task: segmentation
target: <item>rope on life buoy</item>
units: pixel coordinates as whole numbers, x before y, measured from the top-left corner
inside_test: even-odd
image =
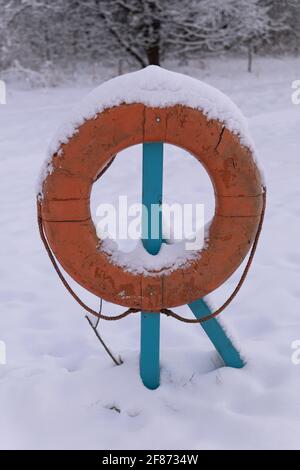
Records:
[[[208,315],[198,319],[193,319],[182,317],[171,310],[166,308],[159,311],[152,314],[161,313],[174,318],[185,323],[202,323],[218,316],[234,299],[243,285],[249,271],[256,252],[263,225],[266,207],[266,195],[267,191],[265,185],[263,188],[263,205],[257,230],[248,260],[238,283],[236,287],[232,293],[222,305],[214,312]],[[71,287],[62,273],[50,247],[43,228],[43,221],[41,213],[41,207],[40,198],[38,195],[37,202],[37,217],[40,236],[52,264],[61,281],[67,290],[80,306],[86,310],[89,313],[100,319],[111,321],[115,321],[124,318],[133,313],[137,313],[141,311],[140,309],[130,308],[118,315],[114,316],[103,315],[92,309],[81,300]]]

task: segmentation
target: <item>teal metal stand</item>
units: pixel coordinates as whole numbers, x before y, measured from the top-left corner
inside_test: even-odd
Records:
[[[144,247],[151,255],[155,255],[159,252],[162,242],[162,216],[160,208],[162,201],[163,175],[163,143],[143,143],[143,150],[142,201],[143,205],[142,224],[142,239]],[[140,375],[145,386],[150,389],[155,389],[159,386],[160,380],[160,367],[159,363],[160,341],[160,314],[156,313],[142,312],[141,317]]]
[[[163,143],[143,143],[143,168],[142,191],[143,212],[142,217],[142,241],[145,249],[152,255],[158,254],[162,243],[162,216],[160,208],[162,202],[163,184]],[[153,390],[159,386],[160,380],[159,349],[160,351],[160,314],[147,312],[141,312],[141,332],[140,375],[143,382],[146,387]],[[226,366],[241,368],[244,364],[243,360],[217,319],[212,319],[200,324],[222,358]],[[199,299],[188,305],[197,319],[212,313],[203,299]]]
[[[221,325],[216,318],[213,318],[200,324],[203,329],[213,344],[227,367],[241,368],[245,365],[238,351],[234,346]],[[199,319],[212,313],[210,309],[206,303],[203,299],[199,299],[189,304],[189,306],[193,313],[196,318]]]

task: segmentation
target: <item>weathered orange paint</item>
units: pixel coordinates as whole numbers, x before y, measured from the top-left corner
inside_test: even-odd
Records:
[[[208,119],[201,111],[180,105],[164,108],[150,108],[141,104],[124,104],[104,111],[95,118],[85,122],[67,144],[62,144],[59,154],[52,155],[53,172],[48,175],[43,184],[43,199],[41,203],[41,210],[45,231],[52,250],[64,269],[81,285],[94,294],[114,303],[147,311],[156,311],[189,303],[209,293],[221,285],[240,265],[250,248],[255,236],[260,218],[263,201],[263,192],[261,176],[249,149],[241,145],[238,136],[234,135],[218,121]],[[93,183],[115,155],[127,147],[140,143],[157,141],[169,143],[187,149],[206,168],[214,187],[216,203],[215,214],[209,230],[209,240],[207,246],[192,263],[170,273],[166,270],[150,275],[139,275],[128,272],[118,265],[111,263],[108,255],[101,251],[101,241],[97,237],[90,213],[90,194]]]

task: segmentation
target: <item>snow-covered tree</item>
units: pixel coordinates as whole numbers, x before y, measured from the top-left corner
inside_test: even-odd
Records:
[[[24,61],[29,56],[34,56],[41,59],[47,58],[48,51],[54,44],[47,38],[47,32],[50,39],[52,29],[55,23],[53,13],[59,11],[62,1],[49,2],[40,0],[0,0],[0,64],[3,66],[8,65],[14,60],[18,60],[20,55]]]
[[[248,54],[248,70],[251,72],[253,52],[261,46],[270,43],[272,36],[275,32],[279,33],[286,29],[285,16],[275,18],[269,15],[271,7],[260,0],[196,0],[193,6],[195,10],[190,12],[194,20],[190,23],[185,23],[181,31],[182,36],[180,42],[184,43],[182,50],[191,54],[200,51],[205,51],[209,53],[216,53],[224,51],[234,50],[241,51],[246,49]]]
[[[10,60],[11,36],[9,33],[9,30],[14,20],[25,11],[25,9],[29,8],[28,2],[20,0],[0,0],[0,65],[4,66],[4,67],[8,65]]]
[[[116,48],[120,47],[124,54],[128,54],[142,66],[149,64],[159,64],[161,57],[167,53],[185,56],[191,56],[201,53],[219,53],[225,50],[246,48],[248,52],[248,69],[251,70],[253,50],[266,43],[274,31],[281,31],[283,27],[283,18],[276,19],[269,16],[270,7],[259,0],[176,0],[170,2],[166,0],[132,0],[128,2],[121,0],[91,0],[98,7],[99,16],[103,19],[107,32],[116,43]]]
[[[261,0],[264,5],[268,7],[268,13],[275,26],[273,29],[270,42],[270,51],[275,50],[282,52],[287,50],[299,52],[300,46],[300,0]],[[279,23],[279,28],[275,25]]]
[[[288,29],[286,21],[287,18],[285,14],[278,17],[274,17],[270,14],[272,6],[271,2],[267,2],[260,0],[240,0],[240,9],[241,15],[236,15],[236,37],[239,46],[246,47],[248,54],[248,71],[251,72],[252,68],[252,64],[253,52],[256,52],[260,47],[270,45],[275,35],[279,35]]]
[[[168,14],[173,18],[175,28],[178,19],[178,6],[179,2],[175,0],[170,8],[170,3],[165,0],[132,0],[129,2],[125,0],[116,0],[112,2],[108,0],[91,0],[90,6],[102,20],[107,33],[111,38],[115,50],[119,48],[122,52],[130,57],[140,64],[141,68],[151,63],[157,65],[160,63]],[[182,3],[187,1],[183,0]]]
[[[168,57],[179,59],[212,54],[219,54],[225,51],[248,51],[248,68],[251,70],[253,52],[260,49],[269,52],[276,50],[297,50],[300,43],[300,0],[94,0],[0,0],[0,67],[5,68],[17,61],[23,66],[36,69],[47,64],[62,66],[84,61],[89,63],[98,62],[108,59],[117,63],[120,58],[143,67],[149,64],[159,64]]]

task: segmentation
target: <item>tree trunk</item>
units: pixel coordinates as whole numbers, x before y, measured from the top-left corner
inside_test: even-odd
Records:
[[[123,60],[121,57],[118,61],[118,75],[122,75],[123,73]]]
[[[145,37],[148,41],[148,46],[145,51],[147,56],[148,64],[160,66],[160,43],[161,23],[159,17],[158,5],[157,5],[156,1],[149,0],[148,4],[148,8],[146,18],[144,19],[145,23],[145,27],[144,32]],[[151,27],[149,29],[149,23],[151,23]]]
[[[252,71],[253,54],[253,51],[252,46],[250,43],[248,46],[248,72],[251,73]]]
[[[160,65],[160,49],[159,44],[155,44],[148,48],[146,52],[147,52],[147,57],[149,65]]]

